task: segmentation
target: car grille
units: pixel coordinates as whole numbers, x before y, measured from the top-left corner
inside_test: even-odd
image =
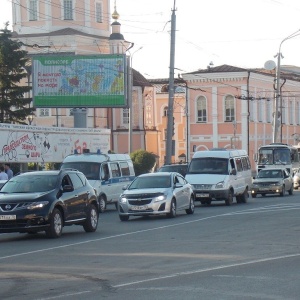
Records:
[[[210,190],[212,187],[212,185],[210,184],[193,184],[193,187],[198,190]]]
[[[151,193],[153,194],[148,193],[146,194],[140,194],[130,195],[126,195],[127,200],[128,198],[128,203],[131,205],[136,205],[138,206],[150,204],[153,198],[157,197],[163,194],[161,193]]]
[[[256,185],[260,187],[268,187],[272,184],[274,184],[274,182],[266,182],[262,183],[257,183]]]
[[[22,209],[26,208],[31,202],[24,202],[22,203],[1,203],[0,206],[0,211],[5,212],[9,212]]]
[[[0,223],[0,229],[4,229],[11,228],[9,229],[18,228],[24,228],[28,226],[29,225],[28,221],[24,220],[14,220],[10,221],[6,220],[1,220]]]

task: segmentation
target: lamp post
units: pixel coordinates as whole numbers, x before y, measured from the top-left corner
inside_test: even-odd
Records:
[[[127,51],[128,51],[130,56],[129,69],[129,76],[128,95],[128,114],[129,118],[128,129],[128,153],[130,154],[132,151],[132,120],[133,122],[132,113],[132,100],[133,96],[132,92],[133,88],[133,72],[132,63],[134,54],[143,48],[143,46],[142,46],[139,48],[131,54],[128,50],[129,50],[128,48]]]
[[[283,43],[284,42],[299,35],[300,35],[300,29],[297,30],[297,31],[288,36],[282,40],[279,46],[279,50],[275,57],[277,57],[276,79],[276,83],[275,104],[275,109],[273,119],[273,129],[274,127],[273,134],[273,143],[276,143],[277,139],[279,123],[278,120],[279,115],[278,114],[278,108],[281,97],[280,84],[280,71],[281,67],[280,62],[281,64],[281,58],[283,58],[281,51],[281,47]],[[282,104],[280,108],[280,112],[281,114],[282,112]],[[282,116],[280,113],[280,120],[281,120]],[[282,137],[281,135],[281,139],[282,141]]]

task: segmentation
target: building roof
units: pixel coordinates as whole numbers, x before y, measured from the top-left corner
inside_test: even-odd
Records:
[[[132,67],[133,77],[133,86],[142,86],[140,87],[152,86],[152,85],[149,80],[148,80],[140,73],[134,69]]]
[[[54,31],[41,33],[23,34],[18,34],[16,31],[12,32],[12,38],[32,37],[39,37],[54,36],[73,35],[77,35],[91,37],[99,39],[99,38],[104,39],[108,39],[108,37],[106,36],[102,36],[90,34],[71,28],[65,28],[58,30]]]
[[[248,71],[259,74],[266,75],[274,77],[276,76],[276,69],[270,70],[269,70],[262,68],[242,68],[224,64],[224,65],[219,66],[215,67],[210,67],[206,69],[200,69],[196,71],[185,73],[186,75],[193,74],[222,73],[243,72],[248,72]],[[292,66],[281,66],[280,71],[280,75],[281,79],[285,79],[297,81],[300,81],[300,67]]]

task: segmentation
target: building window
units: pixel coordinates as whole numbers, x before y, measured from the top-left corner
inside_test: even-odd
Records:
[[[64,0],[64,20],[73,20],[73,1],[71,0]]]
[[[293,101],[289,101],[289,113],[290,111],[289,116],[289,122],[292,126],[294,123],[294,114],[293,105]]]
[[[286,124],[286,111],[285,100],[282,100],[282,104],[281,113],[282,113],[281,118],[281,122],[282,124]]]
[[[37,19],[37,0],[30,0],[29,3],[29,20],[32,21],[36,21]]]
[[[206,98],[204,96],[200,96],[197,100],[197,122],[205,123],[207,120],[207,113],[206,102]]]
[[[258,103],[259,108],[258,111],[258,121],[261,122],[262,122],[264,118],[263,119],[264,113],[264,102],[263,100],[259,100]]]
[[[168,116],[168,107],[164,107],[163,116],[166,117]]]
[[[128,108],[124,108],[123,111],[123,117],[122,115],[123,120],[123,124],[129,124],[129,110]]]
[[[271,123],[272,117],[272,111],[271,102],[269,99],[266,104],[267,108],[266,117],[267,115],[267,122],[270,123]]]
[[[96,4],[96,21],[97,23],[101,23],[103,22],[102,13],[102,3],[98,2]]]
[[[230,95],[227,95],[225,98],[224,105],[225,103],[225,122],[231,122],[235,120],[234,113],[235,115],[234,104],[234,97]]]
[[[48,108],[40,108],[39,111],[39,116],[42,117],[46,117],[50,116],[50,109]]]

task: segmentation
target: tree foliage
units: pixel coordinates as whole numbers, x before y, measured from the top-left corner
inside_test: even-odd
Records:
[[[133,162],[134,167],[136,175],[138,176],[138,175],[146,173],[149,173],[150,171],[154,166],[156,161],[155,156],[153,153],[148,152],[145,150],[140,149],[135,151],[130,155]]]
[[[0,123],[14,123],[27,124],[26,117],[33,114],[34,108],[30,107],[31,99],[30,97],[25,97],[26,92],[28,95],[31,88],[28,84],[24,84],[28,75],[26,71],[28,67],[29,58],[26,51],[21,49],[22,43],[11,40],[12,35],[11,31],[7,28],[9,23],[5,23],[5,28],[0,30]]]

